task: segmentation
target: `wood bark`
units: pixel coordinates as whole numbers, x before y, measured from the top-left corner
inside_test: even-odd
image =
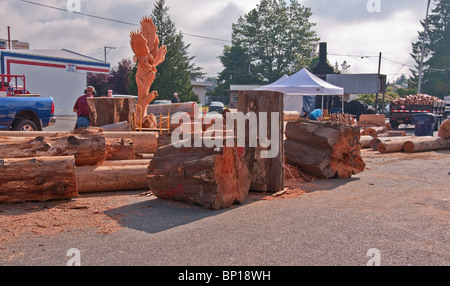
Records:
[[[360,139],[361,148],[369,148],[371,147],[371,143],[374,138],[374,137],[367,135],[362,135]]]
[[[78,192],[81,193],[108,192],[134,190],[148,190],[148,187],[146,179],[148,164],[129,164],[122,162],[112,161],[100,166],[89,166],[77,167],[76,171],[78,187]],[[117,162],[114,164],[111,162]]]
[[[134,142],[130,139],[120,138],[121,139],[111,138],[106,138],[106,143],[105,160],[131,160],[136,159]]]
[[[275,193],[284,189],[284,146],[283,142],[284,136],[284,93],[268,91],[239,91],[238,108],[238,112],[246,115],[253,113],[257,115],[258,121],[257,126],[250,127],[250,123],[248,119],[244,122],[238,122],[235,126],[235,135],[239,136],[239,128],[245,128],[245,158],[250,173],[251,185],[250,189],[253,191],[258,191]],[[260,133],[262,125],[262,117],[265,113],[267,117],[267,128],[266,130],[267,138],[263,138],[258,135],[257,138],[258,141],[257,146],[250,146],[250,128],[258,128]],[[264,149],[261,143],[266,139],[270,139],[270,147]],[[231,112],[226,114],[226,120],[232,116]]]
[[[170,199],[198,204],[206,208],[217,209],[222,209],[230,206],[235,203],[242,203],[248,194],[250,185],[249,172],[246,163],[243,158],[245,150],[234,146],[227,146],[223,148],[194,147],[188,148],[184,147],[178,148],[173,145],[168,145],[158,149],[148,167],[148,174],[147,179],[148,185],[153,194],[159,198],[166,199]]]
[[[62,157],[16,158],[10,158],[0,159],[0,202],[5,203],[35,201],[46,201],[56,199],[65,199],[77,197],[78,193],[76,176],[75,159],[72,155]]]
[[[136,98],[122,98],[98,97],[96,98],[87,98],[88,106],[90,114],[91,125],[97,127],[123,122],[127,121],[129,130],[134,130],[135,126],[134,127],[135,122]]]
[[[331,178],[335,177],[344,178],[349,178],[353,175],[362,172],[365,168],[365,164],[361,156],[360,132],[359,127],[352,127],[345,124],[327,122],[327,123],[304,120],[300,120],[296,122],[288,122],[286,129],[285,154],[286,160],[289,164],[298,166],[304,171],[322,178]]]
[[[408,153],[420,152],[437,150],[446,149],[450,149],[450,139],[438,138],[429,137],[425,136],[427,137],[422,137],[410,140],[405,142],[403,146],[403,150]]]
[[[363,135],[367,135],[371,136],[375,138],[380,137],[386,137],[388,136],[388,132],[387,128],[383,126],[383,127],[365,127],[362,133]]]
[[[450,119],[446,119],[441,125],[439,129],[438,134],[437,136],[445,139],[450,138]]]
[[[58,156],[66,156],[75,155],[75,162],[77,166],[88,165],[99,165],[105,160],[106,140],[100,129],[80,129],[70,134],[55,135],[47,137],[39,136],[34,138],[28,137],[0,137],[0,158],[20,158],[35,157]]]

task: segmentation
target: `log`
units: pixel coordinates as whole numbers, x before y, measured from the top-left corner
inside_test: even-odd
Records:
[[[124,132],[131,131],[129,124],[127,121],[122,121],[124,122],[114,123],[110,124],[101,126],[98,128],[101,128],[104,132],[108,131],[109,132]]]
[[[420,138],[412,139],[408,141],[405,142],[403,146],[403,150],[408,153],[431,151],[445,149],[450,149],[450,139],[439,138],[427,137],[422,137]]]
[[[369,148],[371,147],[371,143],[374,138],[374,137],[366,135],[362,135],[360,139],[361,148]]]
[[[257,135],[258,143],[256,147],[250,145],[250,121],[238,122],[235,127],[235,134],[239,136],[239,128],[245,128],[245,139],[239,138],[240,140],[245,141],[245,158],[250,173],[251,185],[250,190],[257,191],[275,193],[284,189],[284,146],[283,142],[284,132],[284,93],[268,91],[239,91],[238,108],[238,113],[244,115],[255,114],[258,119],[257,126],[251,128],[258,128],[261,132],[261,116],[265,113],[267,117],[267,125],[266,130],[267,138],[263,138]],[[267,140],[270,140],[270,147],[266,148],[262,147],[261,141]],[[234,118],[231,112],[225,115],[227,121]],[[231,129],[231,126],[226,127]]]
[[[103,135],[107,138],[129,138],[134,142],[135,148],[136,153],[153,153],[157,150],[158,146],[158,138],[159,136],[157,132],[119,132],[103,131]],[[63,136],[69,136],[73,134],[72,132],[48,131],[33,131],[29,132],[17,131],[0,131],[0,137],[30,137],[34,138],[39,136],[48,137],[58,135]]]
[[[78,196],[75,162],[74,156],[65,156],[63,157],[15,158],[10,158],[0,159],[0,203],[6,203],[36,201],[44,202],[49,200],[74,198]]]
[[[446,119],[441,125],[438,132],[437,136],[445,139],[450,138],[450,119]]]
[[[135,159],[136,155],[135,150],[134,143],[131,139],[119,138],[121,139],[111,138],[106,138],[106,145],[105,160],[131,160]]]
[[[363,129],[362,135],[367,135],[371,136],[375,138],[380,137],[385,137],[389,136],[384,134],[387,134],[387,130],[386,127],[382,126],[378,126],[376,127],[371,127],[367,128],[367,127]]]
[[[284,111],[284,115],[283,117],[284,121],[295,121],[300,119],[301,117],[301,116],[300,112],[294,111]]]
[[[135,98],[117,97],[112,98],[108,97],[98,97],[94,98],[87,98],[88,106],[90,115],[91,125],[98,127],[111,124],[123,122],[127,121],[129,130],[134,130],[135,126],[134,127],[135,122],[134,117],[137,103]]]
[[[105,159],[106,142],[103,133],[98,129],[80,129],[71,134],[57,134],[49,137],[39,136],[34,138],[30,137],[0,137],[0,158],[18,158],[37,157],[60,156],[75,156],[75,163],[77,166],[90,165],[100,165]]]
[[[413,138],[417,138],[416,137],[408,136],[403,136],[401,137],[384,137],[374,138],[370,143],[371,148],[376,151],[378,151],[378,148],[379,144],[387,141],[392,142],[397,141],[401,143],[402,144],[407,141]]]
[[[81,193],[109,192],[135,190],[148,190],[148,187],[146,179],[148,164],[142,164],[136,165],[124,163],[120,164],[116,161],[115,165],[112,161],[100,166],[89,166],[77,167],[76,171],[78,187],[78,192]]]
[[[148,167],[147,183],[150,189],[155,196],[162,199],[169,199],[197,204],[206,208],[217,209],[222,209],[230,206],[235,203],[242,203],[248,194],[250,186],[249,172],[245,161],[243,158],[245,149],[232,146],[226,146],[223,148],[194,147],[188,148],[184,147],[178,148],[173,145],[168,145],[158,149]]]
[[[289,164],[298,166],[304,171],[311,174],[325,179],[337,177],[342,178],[349,178],[353,175],[362,172],[365,168],[365,164],[362,159],[361,155],[360,132],[359,127],[352,127],[342,123],[322,122],[316,122],[305,120],[300,120],[296,122],[288,122],[286,129],[285,154],[286,160]]]

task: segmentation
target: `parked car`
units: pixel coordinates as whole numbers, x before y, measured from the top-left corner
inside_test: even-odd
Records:
[[[209,107],[209,112],[212,112],[223,113],[225,107],[223,103],[221,102],[214,101],[212,102],[211,103]]]
[[[170,104],[172,103],[171,100],[154,100],[152,104]]]

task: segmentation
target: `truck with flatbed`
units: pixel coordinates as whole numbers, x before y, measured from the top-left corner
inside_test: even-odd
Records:
[[[446,96],[444,99],[445,103],[445,106],[444,119],[449,117],[450,115],[450,96]]]
[[[9,75],[0,75],[0,130],[9,131],[7,130],[22,131],[41,131],[46,127],[54,125],[56,121],[56,118],[54,114],[55,110],[54,102],[52,97],[42,97],[38,94],[33,94],[27,91],[25,87],[25,76]],[[17,83],[21,80],[21,86]]]
[[[412,118],[414,114],[429,113],[433,114],[439,118],[439,122],[441,122],[445,112],[445,102],[436,97],[428,95],[409,95],[402,98],[397,99],[389,103],[390,108],[389,113],[389,122],[393,129],[398,129],[400,124],[413,124]],[[438,126],[439,124],[435,125]]]

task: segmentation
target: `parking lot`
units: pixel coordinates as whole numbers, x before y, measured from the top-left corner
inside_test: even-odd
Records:
[[[375,264],[385,266],[445,266],[450,264],[450,169],[449,164],[450,150],[411,154],[401,153],[383,154],[367,149],[362,154],[367,166],[365,171],[348,179],[316,180],[312,182],[289,182],[296,187],[296,191],[279,197],[273,197],[269,194],[251,192],[244,203],[224,210],[208,210],[194,205],[158,199],[146,190],[123,192],[85,194],[76,199],[38,203],[0,205],[0,265],[67,265],[71,260],[73,250],[79,251],[82,265],[210,266],[362,266]],[[72,118],[60,119],[53,128],[64,128],[72,126]]]

